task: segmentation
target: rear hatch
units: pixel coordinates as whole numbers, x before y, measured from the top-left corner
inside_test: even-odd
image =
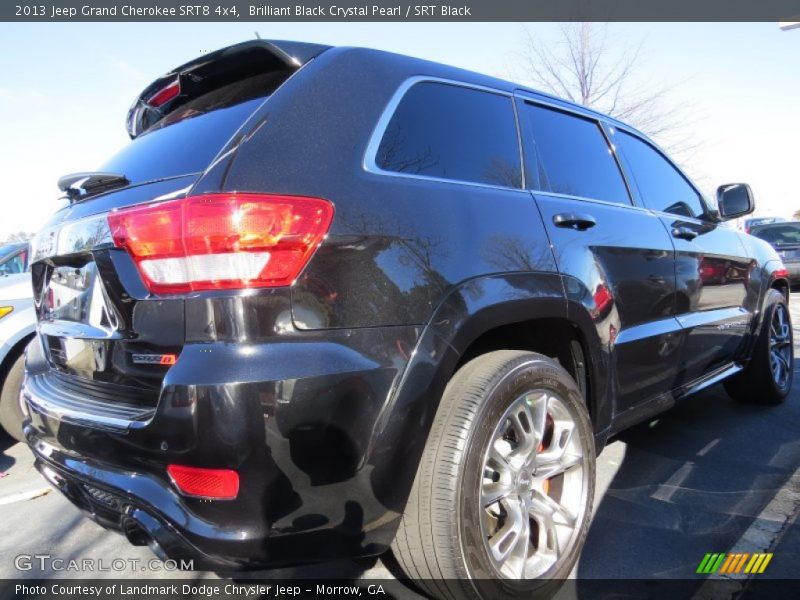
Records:
[[[131,206],[184,197],[208,169],[232,146],[238,132],[247,131],[247,122],[272,93],[304,63],[323,50],[323,46],[287,44],[257,40],[218,51],[182,66],[153,82],[133,103],[127,122],[132,141],[95,172],[64,176],[59,184],[71,200],[36,237],[31,250],[34,293],[41,343],[41,362],[31,361],[26,385],[31,403],[61,418],[100,420],[111,426],[124,426],[148,420],[157,404],[164,375],[179,357],[184,341],[184,302],[180,294],[159,294],[147,289],[131,255],[115,243],[109,216]]]
[[[800,244],[786,244],[784,245],[776,245],[775,247],[779,255],[784,262],[800,262]]]

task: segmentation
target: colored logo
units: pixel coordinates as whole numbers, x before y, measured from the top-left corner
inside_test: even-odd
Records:
[[[773,553],[707,553],[696,570],[697,574],[711,574],[715,573],[724,574],[757,574],[764,573],[767,566],[773,557]]]
[[[176,363],[177,355],[173,354],[132,354],[132,363],[137,364],[164,365],[173,365]]]

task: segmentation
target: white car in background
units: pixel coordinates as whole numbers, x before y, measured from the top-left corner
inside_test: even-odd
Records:
[[[29,248],[27,243],[0,245],[0,426],[15,439],[22,441],[21,423],[23,416],[22,407],[19,401],[19,394],[24,371],[24,350],[34,335],[36,323],[32,294],[31,276],[28,270]]]

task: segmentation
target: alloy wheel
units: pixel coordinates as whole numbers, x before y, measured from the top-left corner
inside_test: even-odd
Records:
[[[793,359],[792,336],[791,324],[786,307],[782,304],[777,304],[773,313],[769,339],[770,365],[774,382],[781,390],[786,387],[792,374]]]
[[[575,418],[564,401],[551,390],[536,390],[519,397],[509,406],[496,426],[483,460],[483,475],[480,492],[482,536],[490,561],[499,575],[511,579],[535,579],[550,571],[573,544],[586,510],[588,484],[585,475],[587,457],[578,432]]]

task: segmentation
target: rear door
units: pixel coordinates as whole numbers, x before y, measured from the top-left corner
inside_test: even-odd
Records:
[[[542,215],[569,300],[585,307],[607,352],[615,374],[617,411],[623,411],[670,390],[675,382],[677,365],[674,352],[681,327],[675,318],[675,297],[674,256],[672,241],[657,217],[650,212],[633,204],[627,185],[603,127],[591,114],[579,114],[564,106],[547,103],[533,96],[518,93],[517,102],[526,160],[526,183],[535,198]]]
[[[686,332],[679,384],[689,383],[726,365],[734,359],[748,329],[757,300],[757,290],[749,290],[749,275],[754,263],[749,259],[736,231],[713,220],[701,195],[683,174],[655,147],[634,132],[615,130],[611,134],[629,169],[631,180],[642,203],[656,214],[671,237],[676,250],[676,317]]]

